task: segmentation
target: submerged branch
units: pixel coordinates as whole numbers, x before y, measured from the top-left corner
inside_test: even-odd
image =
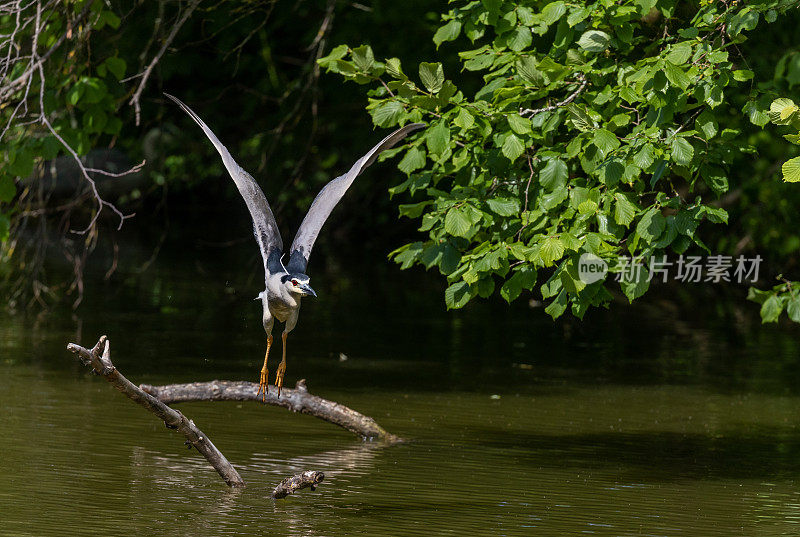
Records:
[[[180,412],[171,408],[161,401],[139,388],[122,375],[113,365],[110,358],[110,346],[106,336],[102,336],[93,349],[87,349],[73,343],[68,344],[67,349],[79,356],[82,362],[107,381],[126,396],[156,415],[160,419],[164,421],[168,428],[175,429],[186,437],[188,444],[196,448],[208,461],[230,487],[244,487],[245,483],[237,471],[204,433],[196,427],[193,421],[187,418]]]
[[[292,411],[310,415],[337,425],[368,440],[377,439],[390,443],[401,442],[401,438],[389,433],[372,419],[341,404],[310,394],[307,389],[304,380],[300,380],[294,389],[283,388],[279,398],[275,386],[270,386],[264,404],[284,407]],[[250,401],[263,402],[258,393],[259,384],[245,381],[216,381],[159,386],[141,385],[141,389],[166,404],[201,401]]]
[[[324,473],[317,471],[307,471],[287,478],[277,485],[273,491],[272,496],[275,499],[282,499],[291,494],[304,488],[310,487],[312,491],[315,490],[316,486],[324,480]]]

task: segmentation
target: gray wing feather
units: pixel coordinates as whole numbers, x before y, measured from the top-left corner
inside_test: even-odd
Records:
[[[275,218],[263,192],[250,174],[240,167],[227,149],[194,111],[176,97],[165,93],[165,95],[181,107],[202,129],[219,153],[225,167],[231,176],[246,204],[253,221],[254,234],[259,246],[264,262],[266,274],[280,270],[280,258],[283,248],[283,244]]]
[[[313,202],[295,237],[290,250],[290,258],[287,268],[290,272],[304,272],[315,241],[322,227],[334,208],[355,179],[363,170],[374,162],[382,151],[390,148],[403,139],[410,133],[425,126],[423,123],[408,124],[390,134],[357,161],[347,173],[332,180],[322,189]]]

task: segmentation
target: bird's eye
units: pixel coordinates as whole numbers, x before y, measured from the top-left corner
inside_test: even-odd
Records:
[[[299,285],[298,284],[297,280],[293,279],[292,281],[291,279],[291,283],[295,286]]]

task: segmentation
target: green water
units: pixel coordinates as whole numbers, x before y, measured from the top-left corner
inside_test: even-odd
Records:
[[[343,430],[310,417],[252,403],[197,403],[180,405],[238,469],[248,485],[244,490],[229,490],[196,452],[185,449],[183,438],[86,371],[63,347],[72,340],[90,347],[101,333],[109,334],[114,364],[134,382],[161,383],[222,379],[256,379],[264,346],[255,279],[234,259],[220,258],[199,266],[167,255],[139,278],[119,273],[108,283],[90,274],[83,304],[75,314],[61,307],[43,315],[0,315],[0,535],[438,535],[795,535],[800,533],[800,374],[796,328],[761,326],[737,293],[695,288],[693,302],[671,288],[655,294],[643,305],[592,313],[586,321],[552,323],[537,305],[477,304],[457,313],[444,312],[437,280],[422,273],[401,273],[378,258],[369,272],[360,261],[332,263],[311,273],[319,300],[304,302],[300,323],[289,339],[288,384],[306,377],[310,391],[363,412],[409,442],[393,446],[365,443]],[[324,471],[327,479],[316,491],[305,490],[285,500],[273,501],[268,493],[284,477],[307,469]]]

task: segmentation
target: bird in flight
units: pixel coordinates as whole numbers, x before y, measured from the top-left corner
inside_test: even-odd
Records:
[[[392,147],[413,131],[426,126],[421,123],[409,124],[393,132],[372,148],[354,164],[348,172],[330,181],[318,194],[301,224],[288,253],[288,262],[283,264],[284,248],[276,221],[264,194],[251,175],[239,166],[226,148],[203,121],[184,103],[172,95],[164,94],[181,107],[202,129],[220,155],[224,165],[245,201],[253,221],[254,234],[262,255],[265,271],[265,290],[258,295],[263,307],[263,326],[267,336],[267,346],[260,378],[258,395],[264,400],[268,391],[268,359],[273,340],[272,332],[275,319],[286,324],[282,334],[282,359],[277,370],[275,382],[279,397],[286,367],[286,338],[298,322],[301,299],[306,296],[318,296],[310,286],[310,277],[305,273],[311,251],[321,228],[334,208],[357,176],[367,167],[375,161],[381,152]]]

